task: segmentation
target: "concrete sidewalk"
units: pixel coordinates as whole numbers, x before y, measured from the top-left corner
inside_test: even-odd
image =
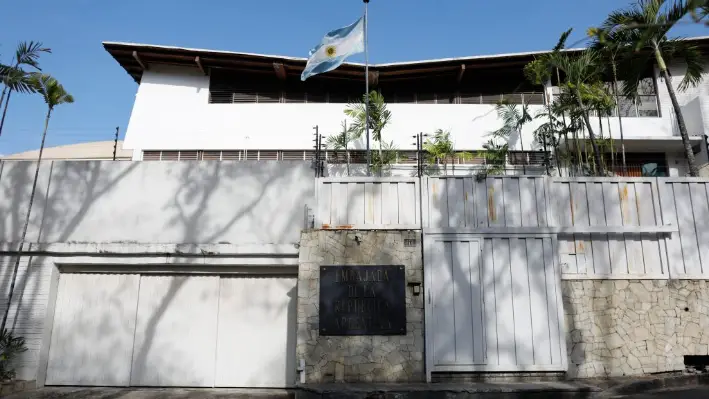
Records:
[[[709,373],[700,375],[688,375],[619,379],[553,382],[473,383],[395,384],[317,384],[300,386],[294,389],[205,389],[183,388],[105,388],[51,387],[7,396],[8,399],[165,399],[169,398],[186,399],[224,399],[228,398],[287,399],[472,399],[495,398],[569,398],[668,397],[672,395],[672,391],[686,393],[688,397],[702,397],[696,396],[709,392]]]
[[[6,399],[164,399],[168,398],[187,399],[203,398],[207,399],[246,398],[273,399],[336,399],[428,399],[509,398],[588,398],[599,392],[599,388],[583,384],[562,382],[538,382],[540,383],[468,384],[331,384],[303,386],[293,390],[223,389],[197,389],[175,388],[171,389],[127,388],[90,388],[68,387],[43,388],[38,390],[10,395]]]
[[[592,398],[602,390],[598,387],[576,382],[531,382],[529,383],[472,383],[394,384],[328,384],[300,386],[296,395],[296,399],[429,399],[518,398]]]
[[[295,393],[287,390],[274,389],[270,390],[262,389],[209,389],[175,388],[93,388],[71,387],[50,387],[6,396],[5,399],[165,399],[169,398],[186,399],[240,399],[244,398],[273,399],[296,399]]]

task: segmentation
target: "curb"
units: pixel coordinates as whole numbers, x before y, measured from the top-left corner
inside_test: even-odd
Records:
[[[698,374],[694,375],[687,375],[667,377],[653,379],[633,382],[613,387],[599,393],[597,397],[602,398],[608,397],[632,395],[661,389],[709,385],[709,374]]]
[[[36,385],[35,381],[28,381],[16,380],[11,382],[1,383],[0,386],[0,396],[6,396],[15,393],[30,391],[36,389]]]
[[[296,399],[448,399],[452,398],[459,399],[525,398],[533,399],[580,398],[591,398],[602,392],[600,388],[579,383],[518,383],[496,384],[483,383],[477,384],[460,384],[439,383],[435,384],[347,384],[340,386],[327,384],[299,386],[296,392]]]

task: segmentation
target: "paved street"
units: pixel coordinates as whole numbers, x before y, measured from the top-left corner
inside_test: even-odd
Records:
[[[709,386],[701,386],[703,387],[687,388],[679,388],[663,390],[641,394],[626,396],[622,396],[622,398],[646,399],[662,399],[666,398],[681,399],[704,399],[709,398]]]
[[[295,394],[282,390],[254,390],[232,389],[184,389],[180,388],[168,389],[106,388],[47,388],[34,391],[7,396],[6,399],[166,399],[170,398],[185,399],[235,399],[246,398],[269,399],[295,399]],[[616,398],[651,399],[704,399],[709,398],[709,386],[669,389],[633,395],[617,396]],[[511,398],[510,393],[506,393],[504,398]]]
[[[227,399],[255,398],[262,399],[288,399],[295,398],[295,395],[284,390],[253,390],[231,389],[183,389],[179,388],[169,389],[105,388],[46,388],[39,390],[7,396],[6,399],[165,399],[169,398],[186,399]]]

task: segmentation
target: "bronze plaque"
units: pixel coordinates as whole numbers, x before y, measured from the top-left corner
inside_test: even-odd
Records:
[[[360,335],[406,335],[405,266],[320,266],[319,326],[320,335],[327,336]]]

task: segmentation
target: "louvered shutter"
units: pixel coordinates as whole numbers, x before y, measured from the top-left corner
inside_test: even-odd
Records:
[[[494,105],[497,104],[501,101],[502,97],[500,94],[491,94],[487,95],[482,95],[481,98],[481,103],[484,104]]]
[[[480,104],[482,103],[481,96],[480,94],[466,93],[461,93],[460,96],[460,100],[459,100],[461,104]]]
[[[209,161],[217,161],[221,160],[221,151],[203,151],[202,160]]]
[[[237,161],[241,159],[241,152],[239,151],[222,151],[221,154],[221,159],[225,161]]]
[[[290,150],[288,151],[282,151],[282,159],[285,161],[289,161],[304,160],[305,156],[304,151],[300,150]]]
[[[159,161],[161,156],[161,151],[143,151],[143,160],[146,161]]]
[[[278,155],[279,153],[278,151],[272,150],[263,150],[259,151],[259,160],[264,161],[275,161],[279,159]]]
[[[179,151],[162,151],[161,154],[161,160],[164,161],[175,161],[179,160]]]

